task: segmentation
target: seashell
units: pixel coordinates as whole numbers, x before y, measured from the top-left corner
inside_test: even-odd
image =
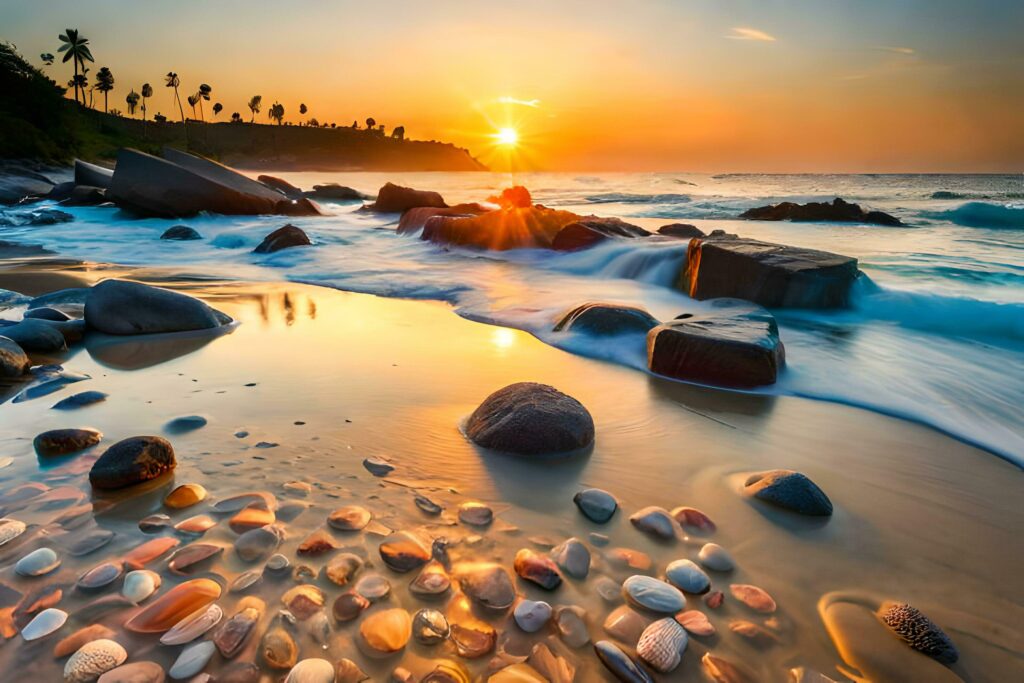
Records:
[[[676,615],[675,619],[687,632],[696,636],[710,636],[715,634],[716,630],[704,613],[697,610],[689,610]]]
[[[283,533],[275,524],[247,531],[238,536],[234,543],[234,548],[238,556],[246,562],[251,562],[270,555],[281,544]]]
[[[218,513],[229,513],[238,512],[247,507],[254,504],[260,505],[268,510],[276,510],[278,506],[276,498],[274,495],[268,492],[249,492],[230,497],[219,501],[213,505],[213,510]]]
[[[153,601],[125,623],[125,628],[130,631],[145,633],[159,633],[170,629],[185,617],[217,600],[221,594],[221,586],[210,579],[201,578],[187,581],[174,587]]]
[[[265,610],[265,604],[258,598],[247,596],[238,603],[238,611],[229,619],[222,624],[213,635],[211,639],[223,657],[230,659],[238,653],[251,634]]]
[[[234,593],[242,592],[251,587],[262,579],[262,573],[257,571],[248,571],[241,574],[232,581],[229,587],[229,592]]]
[[[646,575],[635,575],[626,579],[623,585],[623,592],[629,603],[654,612],[675,613],[683,610],[686,605],[686,599],[678,589],[667,583]]]
[[[52,608],[48,608],[38,613],[21,631],[22,638],[26,641],[33,641],[51,634],[61,628],[68,618],[68,614],[62,610]]]
[[[488,526],[493,520],[493,512],[490,507],[482,503],[474,501],[468,501],[461,504],[458,509],[458,518],[462,523],[474,526]]]
[[[710,588],[710,577],[693,562],[687,559],[672,561],[666,568],[665,573],[667,581],[681,590],[693,594],[702,594]]]
[[[627,548],[612,548],[607,552],[606,557],[609,563],[616,567],[630,569],[638,571],[648,571],[652,565],[652,561],[649,555],[640,551]]]
[[[382,654],[388,654],[403,649],[411,636],[412,622],[407,610],[399,608],[393,608],[374,613],[365,618],[360,625],[359,631],[363,642],[371,651]]]
[[[121,665],[101,675],[96,683],[162,683],[165,676],[163,667],[153,661],[140,661]]]
[[[168,564],[169,569],[173,572],[180,574],[195,570],[201,564],[223,553],[224,547],[219,545],[202,543],[192,543],[175,552]]]
[[[704,513],[696,508],[688,507],[677,507],[671,511],[672,517],[682,526],[695,529],[705,533],[712,533],[716,531],[716,526],[712,520]]]
[[[111,531],[103,529],[93,529],[77,536],[67,548],[68,554],[76,557],[83,556],[95,551],[109,543],[114,538],[115,533]]]
[[[642,660],[661,673],[669,673],[677,667],[688,642],[688,637],[685,629],[672,618],[664,618],[652,623],[643,631],[637,646],[637,654]]]
[[[569,647],[578,648],[583,646],[590,642],[590,636],[585,622],[586,612],[583,608],[576,606],[563,606],[556,609],[555,614],[555,621],[562,639]]]
[[[323,607],[325,600],[323,592],[315,586],[308,584],[304,584],[291,588],[281,598],[282,603],[301,621],[305,621]]]
[[[307,629],[314,641],[318,643],[322,648],[327,649],[330,643],[329,642],[332,631],[330,621],[325,612],[319,611],[310,618],[307,623]]]
[[[188,518],[174,525],[175,530],[180,533],[192,535],[201,535],[216,525],[218,522],[208,515],[200,514]]]
[[[743,620],[736,620],[729,624],[730,631],[744,638],[753,645],[760,647],[767,647],[779,642],[779,638],[772,632],[754,623]]]
[[[163,555],[180,544],[180,540],[170,537],[159,537],[146,542],[141,545],[134,548],[124,555],[122,559],[125,565],[132,569],[140,569],[149,563]]]
[[[356,583],[354,587],[354,591],[371,602],[376,602],[385,598],[390,594],[391,590],[390,582],[383,576],[376,574],[369,574],[361,577]]]
[[[260,642],[259,652],[264,663],[272,669],[287,670],[295,666],[298,653],[298,647],[291,635],[280,626],[276,626],[267,631],[263,636]]]
[[[80,629],[58,642],[53,649],[53,654],[54,658],[61,658],[69,656],[75,652],[88,642],[101,639],[111,639],[115,637],[115,632],[105,626],[98,624],[94,624]]]
[[[432,559],[421,571],[417,577],[409,585],[410,592],[421,597],[426,597],[440,595],[449,589],[451,582],[449,575],[441,563]]]
[[[775,612],[777,607],[773,598],[761,588],[752,585],[738,584],[730,584],[730,591],[735,598],[755,611],[767,614]]]
[[[183,619],[161,636],[160,643],[164,645],[179,645],[191,642],[208,631],[219,623],[223,616],[223,610],[216,604],[212,604],[200,609]]]
[[[597,641],[594,646],[595,652],[602,663],[620,681],[631,683],[654,683],[648,673],[613,643],[607,640]]]
[[[521,600],[516,606],[513,613],[513,616],[516,623],[522,630],[528,633],[533,633],[544,627],[548,622],[552,615],[552,606],[546,602],[542,601]]]
[[[710,653],[705,653],[701,660],[704,671],[714,683],[754,683],[760,679],[756,677],[745,669],[722,658],[714,656]]]
[[[342,658],[337,662],[334,683],[360,683],[371,679],[356,663],[351,660],[346,658]]]
[[[344,531],[357,531],[363,529],[369,522],[372,517],[371,513],[363,507],[352,505],[339,508],[331,512],[328,518],[328,523],[333,529]]]
[[[192,678],[204,669],[216,651],[216,646],[212,641],[204,640],[189,645],[183,649],[166,674],[171,678],[177,680]]]
[[[341,623],[345,623],[353,620],[362,614],[362,612],[370,606],[370,601],[355,592],[349,592],[341,595],[337,598],[333,604],[332,611],[334,618]]]
[[[593,522],[600,524],[607,522],[614,514],[618,507],[616,499],[608,492],[600,489],[592,488],[578,492],[574,497],[573,501],[584,515]]]
[[[85,644],[70,657],[66,663],[64,670],[64,683],[86,683],[94,680],[102,674],[124,663],[127,658],[127,653],[121,645],[114,641],[107,639],[98,639]]]
[[[954,664],[959,658],[957,649],[945,632],[920,611],[906,603],[885,603],[880,611],[880,619],[891,631],[912,648],[946,665]]]
[[[456,576],[463,592],[474,601],[487,608],[498,610],[504,610],[511,606],[516,598],[516,593],[509,573],[500,565],[488,563],[472,563],[456,567]]]
[[[570,660],[563,656],[554,654],[550,648],[544,643],[535,643],[526,662],[546,680],[562,683],[569,683],[575,680],[576,667]]]
[[[704,601],[707,606],[711,609],[716,609],[720,607],[724,601],[724,594],[720,591],[713,591],[705,596]]]
[[[443,507],[422,494],[417,494],[414,499],[416,505],[420,510],[429,515],[434,516],[438,515],[443,511]]]
[[[123,569],[121,562],[105,562],[89,570],[79,577],[76,585],[81,590],[85,591],[98,590],[107,586],[121,576]]]
[[[306,538],[299,546],[296,551],[299,556],[316,556],[336,550],[339,546],[335,542],[333,538],[323,530],[319,529]]]
[[[458,655],[468,659],[479,658],[493,651],[497,640],[497,634],[494,628],[483,622],[479,622],[471,627],[455,623],[450,625],[450,639],[455,644]]]
[[[262,502],[257,502],[250,505],[240,510],[229,520],[228,524],[232,531],[239,534],[249,530],[266,526],[275,522],[276,518],[274,511],[270,509]]]
[[[295,565],[292,571],[292,576],[293,580],[299,583],[303,583],[312,581],[316,578],[317,572],[313,567],[305,564],[298,565]]]
[[[332,558],[324,568],[324,573],[331,582],[339,586],[346,586],[364,564],[361,558],[351,553],[342,553]]]
[[[404,573],[423,566],[431,559],[430,540],[419,535],[408,531],[399,531],[387,537],[379,546],[379,553],[386,565],[394,571]]]
[[[442,660],[436,664],[434,669],[421,680],[421,683],[470,683],[471,679],[469,674],[463,666],[457,662],[446,660]]]
[[[49,548],[43,547],[31,552],[20,559],[15,565],[15,572],[21,576],[32,577],[41,576],[51,572],[62,563],[56,552]]]
[[[289,672],[284,683],[335,683],[335,667],[327,660],[315,658],[300,660]]]
[[[363,466],[372,474],[377,477],[384,477],[395,469],[393,465],[385,459],[377,456],[374,456],[363,459]]]
[[[547,590],[554,590],[563,582],[557,567],[551,559],[527,549],[520,549],[516,554],[514,561],[515,572],[523,579],[531,582]]]
[[[413,636],[420,644],[432,645],[446,640],[450,634],[450,627],[448,621],[440,611],[432,609],[421,609],[413,616],[412,629]]]
[[[550,556],[563,572],[573,578],[584,579],[588,576],[591,560],[590,550],[578,539],[574,537],[566,540],[551,550]]]
[[[157,533],[165,529],[171,525],[171,521],[169,516],[165,514],[160,513],[158,514],[150,515],[139,521],[138,528],[144,533]]]
[[[706,543],[700,550],[698,554],[698,558],[703,566],[714,571],[725,572],[732,571],[735,567],[735,562],[729,553],[723,548],[717,544],[713,543]]]

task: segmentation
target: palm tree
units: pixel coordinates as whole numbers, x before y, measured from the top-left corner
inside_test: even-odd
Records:
[[[270,109],[268,113],[270,118],[277,121],[277,125],[282,125],[282,121],[285,114],[285,110],[283,106],[279,103],[275,102]]]
[[[200,98],[199,94],[195,94],[187,97],[187,101],[191,108],[192,109],[193,119],[195,118],[195,107]]]
[[[376,122],[374,118],[371,117],[366,119],[366,126],[369,131],[371,131],[375,128],[376,124]]]
[[[142,104],[141,108],[143,115],[143,119],[145,123],[147,109],[146,104],[146,99],[153,96],[153,89],[149,83],[144,83],[141,89]]]
[[[72,82],[78,84],[79,66],[84,69],[85,61],[95,61],[88,46],[89,40],[83,36],[80,36],[77,29],[66,29],[64,34],[58,36],[63,43],[59,48],[58,52],[66,52],[62,63],[73,60],[76,78]],[[81,86],[75,85],[75,98],[78,103],[78,94]],[[84,105],[84,91],[82,91],[82,102]]]
[[[197,95],[199,102],[201,120],[205,121],[202,103],[203,100],[208,101],[210,100],[210,95],[213,89],[206,83],[200,85]]]
[[[68,81],[68,87],[74,89],[76,94],[76,102],[78,102],[78,98],[77,94],[80,89],[83,93],[83,101],[84,99],[84,91],[88,84],[86,75],[82,74],[76,74],[73,78]]]
[[[262,96],[260,95],[254,95],[248,103],[248,107],[252,113],[251,123],[254,123],[254,119],[256,114],[260,112],[261,108]]]
[[[126,102],[128,110],[130,116],[134,116],[137,107],[140,99],[140,95],[133,88],[126,97]]]
[[[231,116],[231,123],[240,123],[243,121],[239,112],[234,112]]]
[[[178,91],[178,87],[180,86],[180,80],[177,74],[169,71],[165,78],[166,87],[169,87],[174,89],[175,100],[178,106],[182,122],[185,123],[185,119],[183,109]]]
[[[55,58],[52,53],[41,53],[40,57],[42,61],[45,66],[51,66],[53,63]]]
[[[222,111],[223,107],[221,103],[218,102],[213,105],[213,113],[215,117],[218,116],[221,111]]]
[[[108,67],[101,67],[96,76],[96,83],[95,88],[104,94],[104,101],[105,111],[109,112],[108,101],[108,93],[113,90],[115,81],[113,74]]]
[[[299,109],[300,115],[305,115],[308,111],[307,107],[304,103],[300,103]]]

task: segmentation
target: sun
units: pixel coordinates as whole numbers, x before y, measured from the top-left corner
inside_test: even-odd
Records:
[[[499,129],[497,133],[494,136],[497,144],[510,147],[515,147],[519,141],[519,134],[514,128],[504,127]]]

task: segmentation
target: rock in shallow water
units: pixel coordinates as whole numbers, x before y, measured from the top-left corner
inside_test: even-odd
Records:
[[[602,303],[588,303],[577,307],[566,313],[554,327],[554,331],[570,331],[586,333],[592,336],[612,336],[628,333],[645,334],[660,322],[643,309],[630,306]]]
[[[427,645],[437,644],[447,639],[450,633],[450,626],[444,614],[437,610],[431,609],[421,609],[414,615],[412,623],[412,633],[417,642]]]
[[[13,378],[20,377],[26,373],[31,366],[31,361],[25,353],[21,346],[11,339],[4,336],[0,335],[0,377],[7,378]]]
[[[549,386],[530,382],[522,382],[505,387],[487,397],[466,422],[466,435],[475,443],[486,448],[524,455],[537,455],[569,452],[588,446],[594,441],[594,424],[591,415],[579,401]]]
[[[675,613],[685,609],[686,601],[682,593],[672,585],[649,576],[635,575],[628,578],[623,584],[623,592],[626,598],[634,605],[654,612]]]
[[[304,231],[296,226],[288,224],[268,234],[260,244],[254,249],[254,253],[273,253],[284,249],[302,246],[311,246],[312,244],[307,235]]]
[[[659,672],[668,673],[674,670],[678,665],[688,642],[688,637],[685,630],[673,618],[664,618],[650,624],[643,632],[637,645],[637,652],[641,659]]]
[[[344,506],[331,512],[328,518],[328,523],[332,528],[343,531],[357,531],[363,529],[369,522],[372,517],[371,513],[363,507],[352,505],[350,506]]]
[[[126,574],[122,586],[122,595],[126,598],[137,604],[142,602],[152,595],[161,585],[161,576],[155,572],[148,570],[135,570]]]
[[[182,434],[197,430],[207,425],[208,421],[205,417],[198,415],[191,415],[174,418],[164,425],[164,431],[170,434]]]
[[[473,600],[485,607],[498,610],[504,610],[512,605],[516,597],[515,589],[510,576],[502,566],[488,563],[475,563],[470,565],[457,567],[456,574],[462,591]]]
[[[744,492],[753,497],[800,514],[812,516],[830,516],[833,511],[832,503],[824,492],[809,478],[798,472],[780,469],[750,475],[744,485]]]
[[[776,604],[773,598],[766,592],[762,589],[756,586],[743,584],[731,584],[730,589],[733,596],[739,601],[756,611],[767,614],[775,612],[776,608]]]
[[[229,317],[193,297],[173,291],[126,280],[105,280],[92,288],[85,304],[85,321],[91,329],[114,335],[148,334],[187,331],[217,328],[231,321]]]
[[[362,621],[359,630],[363,643],[374,652],[384,654],[396,652],[404,648],[412,633],[412,621],[407,611],[398,607],[371,614]]]
[[[160,239],[162,240],[185,241],[202,240],[202,235],[194,229],[188,226],[182,225],[177,225],[169,228],[161,234]]]
[[[735,567],[735,563],[731,555],[723,548],[717,544],[713,543],[706,543],[700,550],[698,554],[698,558],[702,565],[714,571],[725,572],[732,571]]]
[[[493,510],[488,506],[482,503],[474,501],[468,501],[460,504],[458,511],[458,519],[465,524],[476,526],[488,526],[493,520]]]
[[[164,670],[159,664],[149,661],[142,661],[124,664],[101,675],[96,683],[163,683],[165,676]]]
[[[521,549],[516,554],[514,562],[514,568],[517,574],[523,579],[531,582],[547,590],[554,590],[563,582],[557,567],[551,559],[527,549]]]
[[[85,391],[70,396],[59,401],[51,407],[52,409],[59,410],[73,410],[104,401],[109,395],[99,391]],[[2,343],[2,338],[0,338],[0,343]]]
[[[285,683],[334,683],[335,679],[335,667],[327,660],[315,658],[316,659],[304,659],[298,662],[289,672],[285,679]]]
[[[89,476],[90,482],[95,489],[118,489],[148,481],[174,469],[176,463],[173,448],[169,442],[157,436],[139,436],[125,439],[114,444],[93,464]]]
[[[404,573],[423,566],[431,559],[430,540],[412,532],[401,531],[388,536],[379,547],[379,552],[382,559],[389,568],[397,572]]]
[[[36,550],[23,557],[16,563],[14,568],[16,573],[22,576],[29,577],[41,576],[51,572],[57,568],[62,562],[56,552],[49,548],[44,547]]]
[[[48,608],[38,613],[21,631],[22,638],[26,641],[33,641],[51,634],[61,628],[68,618],[68,614],[62,610],[52,608]]]
[[[681,590],[693,594],[702,594],[710,588],[710,579],[705,572],[698,567],[695,563],[687,559],[672,561],[666,568],[665,574],[668,581]]]
[[[591,560],[590,550],[578,539],[574,537],[568,539],[551,550],[550,555],[553,560],[564,573],[575,579],[584,579],[588,576]]]
[[[624,683],[653,683],[653,680],[647,672],[627,655],[617,646],[609,641],[603,640],[595,643],[594,648],[599,659],[610,672],[620,681]]]
[[[178,486],[169,493],[165,498],[163,502],[165,506],[174,509],[182,509],[196,504],[206,499],[208,492],[201,484],[193,483],[187,483]]]
[[[581,491],[574,496],[574,502],[583,514],[590,520],[600,524],[607,522],[614,514],[618,507],[616,499],[608,492],[600,489],[592,488]]]
[[[516,624],[524,631],[528,633],[533,633],[539,630],[547,624],[552,615],[552,606],[546,602],[540,601],[522,600],[517,604],[513,614]]]
[[[54,323],[33,319],[26,319],[19,323],[0,328],[3,337],[8,339],[25,351],[52,352],[61,351],[67,348],[65,337]],[[16,367],[18,359],[14,353],[13,348],[8,347]]]
[[[170,678],[177,680],[187,679],[193,677],[205,668],[216,651],[214,642],[207,640],[190,644],[182,650],[168,671]]]
[[[164,645],[178,645],[191,642],[208,631],[219,623],[223,616],[223,611],[218,605],[212,604],[196,611],[179,622],[172,628],[163,634],[160,639],[160,643]]]
[[[659,539],[666,540],[675,539],[677,524],[668,511],[656,506],[649,506],[638,511],[629,518],[634,527]]]
[[[160,633],[168,630],[184,618],[197,610],[202,609],[220,597],[221,593],[220,585],[209,579],[200,578],[187,581],[174,587],[154,600],[125,623],[126,630],[141,633]]]
[[[23,521],[7,518],[2,518],[0,521],[0,547],[20,536],[27,528]]]
[[[958,661],[959,655],[956,647],[942,629],[917,609],[905,603],[891,603],[883,606],[880,617],[883,623],[891,629],[895,634],[912,648],[944,664],[951,665]]]

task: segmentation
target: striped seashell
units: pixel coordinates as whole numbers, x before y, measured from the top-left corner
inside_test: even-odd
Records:
[[[664,618],[652,623],[644,629],[637,646],[637,653],[641,659],[659,672],[666,673],[673,671],[678,665],[688,642],[688,637],[685,629],[672,618]]]

